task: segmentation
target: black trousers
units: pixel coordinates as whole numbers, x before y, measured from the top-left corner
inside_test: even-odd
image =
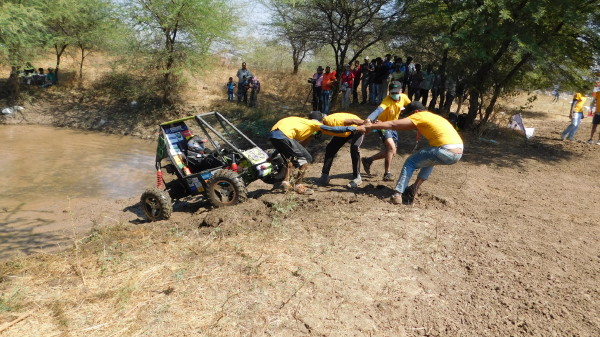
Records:
[[[350,147],[350,151],[352,163],[353,178],[357,178],[360,173],[360,147],[364,139],[364,135],[360,133],[354,132],[350,136],[346,137],[333,137],[332,139],[326,147],[324,164],[322,170],[322,174],[328,175],[330,171],[334,159],[337,153],[345,143],[349,140],[351,141]]]

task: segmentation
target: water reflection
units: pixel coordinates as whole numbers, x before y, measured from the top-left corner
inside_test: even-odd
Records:
[[[52,237],[49,233],[59,228],[64,229],[64,225],[56,225],[57,219],[62,217],[69,200],[78,199],[109,199],[126,198],[139,195],[147,187],[155,183],[153,163],[155,146],[155,141],[146,141],[128,137],[40,126],[16,125],[0,125],[0,197],[0,235],[4,243],[11,242],[16,246],[24,243],[28,248],[33,242],[37,247],[45,246]],[[41,233],[46,233],[40,242],[36,241]],[[0,258],[5,249],[0,248]]]

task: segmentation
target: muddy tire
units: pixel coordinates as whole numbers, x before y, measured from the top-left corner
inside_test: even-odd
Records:
[[[279,183],[283,181],[287,173],[288,168],[287,164],[283,158],[280,154],[276,153],[272,150],[266,150],[271,159],[270,160],[272,167],[272,173],[260,179],[264,182],[268,184],[275,184]]]
[[[156,221],[169,219],[172,213],[172,203],[171,199],[169,195],[166,191],[161,190],[157,188],[150,188],[143,193],[140,200],[144,213],[150,221]]]
[[[230,170],[222,169],[214,172],[213,176],[210,179],[207,184],[208,186],[207,191],[210,202],[216,207],[228,206],[243,202],[247,199],[247,191],[244,183],[241,177],[237,173]]]

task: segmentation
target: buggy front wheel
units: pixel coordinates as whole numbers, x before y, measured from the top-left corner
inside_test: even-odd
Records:
[[[161,190],[157,188],[150,188],[143,193],[140,200],[143,210],[146,216],[150,221],[154,221],[163,220],[169,219],[172,213],[172,203],[171,199],[169,195],[166,191]]]
[[[216,170],[208,182],[207,187],[208,197],[211,203],[216,207],[228,206],[243,202],[247,199],[247,191],[243,181],[237,173],[226,169]]]

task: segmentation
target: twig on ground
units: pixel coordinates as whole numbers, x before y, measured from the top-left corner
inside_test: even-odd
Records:
[[[8,329],[14,325],[25,319],[34,313],[34,312],[39,309],[33,309],[23,314],[12,321],[4,324],[5,325],[0,326],[0,333]]]

